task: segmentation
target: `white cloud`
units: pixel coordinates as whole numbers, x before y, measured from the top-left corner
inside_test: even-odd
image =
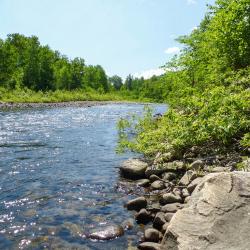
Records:
[[[178,47],[170,47],[172,48],[167,48],[165,51],[166,54],[176,54],[180,52],[180,48]]]
[[[198,2],[195,0],[187,0],[187,2],[189,5],[196,4]]]
[[[199,27],[195,26],[190,30],[193,31],[199,29],[197,28]]]
[[[132,75],[135,76],[133,77],[139,78],[143,77],[144,79],[148,79],[155,75],[155,76],[159,76],[165,73],[165,70],[161,68],[156,68],[158,69],[152,69],[140,72],[138,72]]]

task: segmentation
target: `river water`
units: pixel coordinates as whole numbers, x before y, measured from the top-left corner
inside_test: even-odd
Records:
[[[115,188],[119,180],[118,166],[124,160],[135,155],[128,153],[120,155],[115,152],[118,137],[116,127],[117,120],[130,114],[142,114],[144,105],[134,104],[109,104],[109,105],[89,107],[72,107],[44,109],[28,109],[12,111],[0,111],[0,249],[122,249],[126,249],[130,246],[136,245],[138,239],[137,235],[140,229],[137,225],[123,236],[114,240],[102,242],[92,241],[85,237],[85,232],[93,228],[111,223],[120,224],[125,220],[133,217],[133,213],[126,210],[124,205],[131,197]],[[153,105],[157,113],[165,110],[165,105]]]

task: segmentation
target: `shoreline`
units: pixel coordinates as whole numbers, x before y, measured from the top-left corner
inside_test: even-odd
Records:
[[[0,111],[17,109],[38,108],[54,108],[73,107],[89,107],[105,105],[112,104],[147,104],[142,102],[124,101],[70,101],[68,102],[43,102],[39,103],[38,101],[37,103],[31,102],[33,103],[25,102],[21,103],[15,102],[0,102]]]
[[[223,159],[214,162],[209,160],[218,160],[218,155],[207,157],[196,156],[192,160],[188,161],[186,159],[166,161],[162,162],[160,154],[154,161],[149,161],[145,158],[131,158],[123,162],[120,166],[120,176],[125,182],[119,185],[119,189],[126,190],[130,194],[136,196],[123,206],[133,213],[134,221],[138,224],[144,226],[144,234],[138,238],[138,248],[143,250],[150,249],[156,250],[165,249],[177,249],[179,245],[179,241],[186,246],[188,244],[182,239],[187,231],[188,237],[193,240],[191,224],[199,217],[198,221],[214,223],[220,220],[219,216],[212,217],[210,215],[205,218],[198,213],[196,207],[204,205],[204,198],[203,194],[210,193],[213,195],[207,197],[207,204],[212,204],[209,209],[216,213],[217,207],[224,206],[223,199],[227,196],[227,204],[236,203],[234,199],[228,195],[232,192],[237,194],[237,202],[245,203],[244,199],[241,200],[240,190],[244,186],[249,184],[250,176],[249,172],[250,168],[250,161],[248,157],[241,161],[239,159],[234,162],[229,160],[227,164],[223,163]],[[228,214],[225,210],[222,216],[228,221]],[[216,244],[222,243],[226,245],[229,242],[217,240]],[[213,207],[213,196],[217,203]],[[235,210],[235,216],[242,212]],[[200,228],[199,223],[195,223],[195,227]],[[199,239],[197,242],[203,245],[203,241]],[[230,158],[228,155],[223,155],[222,158]],[[210,226],[204,232],[210,232]],[[225,189],[224,185],[229,187],[230,190]],[[200,232],[201,238],[203,228],[201,228]],[[187,228],[184,233],[182,227]],[[231,157],[235,158],[231,151]],[[239,170],[239,164],[243,167]],[[186,223],[181,221],[185,218]]]

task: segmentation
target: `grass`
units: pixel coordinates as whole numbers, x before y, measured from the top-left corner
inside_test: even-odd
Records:
[[[76,90],[72,91],[60,90],[44,92],[40,91],[36,92],[29,89],[15,90],[8,90],[0,87],[0,102],[27,103],[49,103],[58,102],[81,101],[139,101],[126,93],[116,92],[100,93],[96,91],[92,90],[85,91],[83,90]],[[139,100],[144,101],[146,100]]]

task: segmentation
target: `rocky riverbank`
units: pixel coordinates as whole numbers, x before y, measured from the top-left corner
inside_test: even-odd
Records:
[[[126,193],[133,194],[138,194],[138,197],[129,201],[126,205],[127,209],[134,211],[134,216],[137,223],[145,226],[144,234],[139,241],[140,243],[138,248],[143,250],[176,249],[245,249],[250,245],[250,219],[249,215],[250,211],[250,172],[250,162],[249,157],[239,163],[236,156],[227,157],[223,156],[196,159],[191,162],[183,161],[173,161],[167,162],[163,159],[167,157],[159,154],[153,162],[146,162],[140,159],[131,159],[124,162],[120,168],[121,175],[125,178],[133,181]],[[236,171],[239,164],[245,171]],[[125,189],[124,186],[120,189]]]

